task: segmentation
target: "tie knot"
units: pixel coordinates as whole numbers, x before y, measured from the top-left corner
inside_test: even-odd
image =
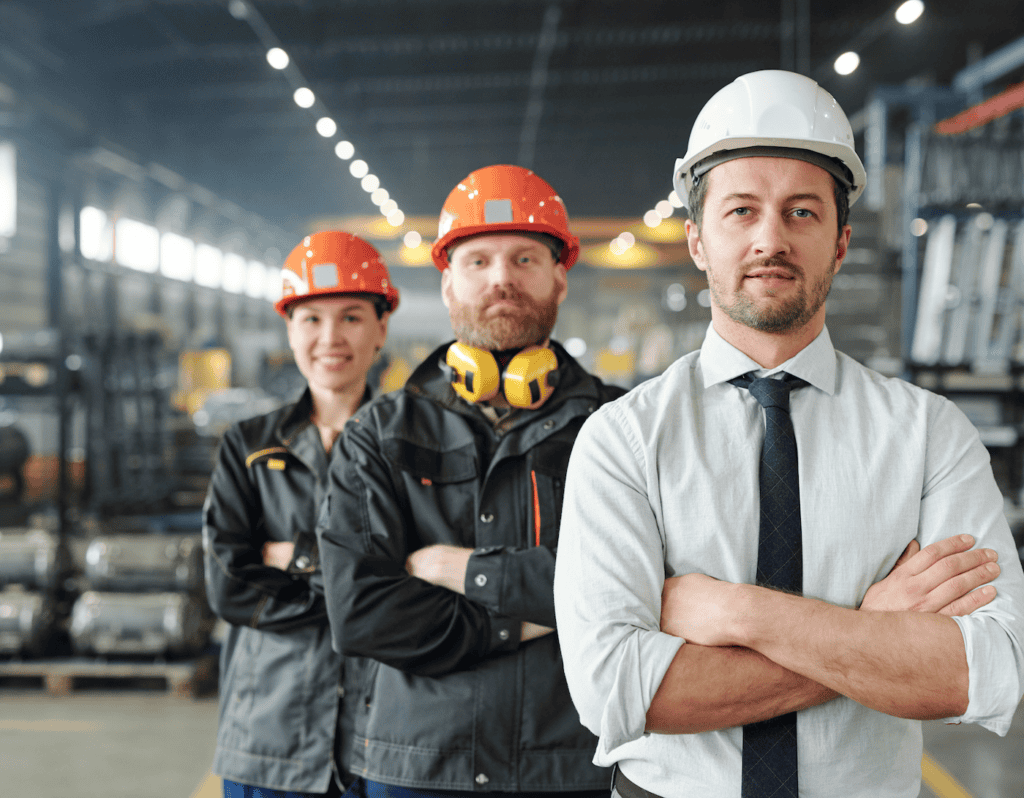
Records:
[[[763,408],[777,407],[789,413],[790,401],[790,391],[795,388],[806,386],[808,382],[784,372],[783,378],[779,379],[769,377],[763,378],[753,377],[749,374],[734,379],[730,381],[734,385],[747,388]]]

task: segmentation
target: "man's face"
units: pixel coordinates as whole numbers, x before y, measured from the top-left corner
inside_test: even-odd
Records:
[[[686,222],[689,250],[696,265],[708,275],[713,317],[719,322],[769,333],[783,334],[824,324],[825,302],[833,278],[846,255],[851,229],[846,225],[837,237],[837,220],[832,177],[822,168],[800,160],[766,157],[732,159],[713,168],[704,179],[709,181],[700,231],[692,222]]]
[[[366,374],[373,362],[376,353],[386,340],[388,314],[379,320],[373,303],[363,298],[345,295],[329,295],[312,298],[295,304],[287,324],[288,340],[300,372],[306,378],[314,395],[362,389]]]
[[[453,331],[459,341],[484,349],[503,350],[519,348],[543,342],[550,334],[556,321],[558,305],[567,297],[566,267],[556,261],[550,249],[544,244],[532,238],[514,233],[495,233],[475,236],[455,244],[450,250],[450,264],[442,273],[442,299],[449,310]]]

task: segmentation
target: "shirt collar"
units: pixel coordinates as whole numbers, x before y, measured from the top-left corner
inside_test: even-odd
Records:
[[[793,357],[774,369],[764,369],[752,359],[722,338],[710,324],[701,349],[700,360],[705,389],[753,371],[758,376],[768,376],[783,371],[800,378],[830,395],[834,394],[836,379],[836,353],[827,330],[825,326],[813,341]]]

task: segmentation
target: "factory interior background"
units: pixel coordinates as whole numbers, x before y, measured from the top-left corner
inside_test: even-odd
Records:
[[[828,327],[835,347],[884,374],[901,377],[948,396],[967,413],[988,446],[1011,528],[1024,551],[1024,6],[1009,0],[831,3],[820,0],[690,2],[600,0],[0,0],[0,793],[40,798],[152,795],[197,798],[221,794],[210,768],[216,730],[218,626],[203,599],[200,511],[220,434],[229,424],[293,400],[303,385],[272,302],[280,295],[283,258],[308,233],[337,227],[364,237],[381,251],[402,296],[372,378],[381,391],[399,389],[416,364],[452,334],[429,251],[447,191],[474,168],[503,162],[532,168],[559,191],[582,247],[554,335],[586,368],[613,383],[632,388],[700,345],[710,319],[706,280],[690,259],[672,172],[703,102],[741,73],[782,67],[809,75],[835,96],[850,118],[869,177],[866,193],[852,210],[852,248],[828,298]],[[972,728],[926,724],[923,796],[1024,796],[1024,717],[1004,739]]]

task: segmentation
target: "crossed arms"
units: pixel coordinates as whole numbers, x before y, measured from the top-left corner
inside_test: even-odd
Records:
[[[660,629],[688,641],[678,651],[647,710],[647,732],[694,733],[746,724],[816,705],[842,694],[887,714],[919,719],[958,716],[967,711],[968,675],[963,638],[951,615],[967,615],[995,598],[995,588],[987,584],[1000,573],[994,549],[970,549],[975,538],[963,534],[933,543],[922,550],[913,540],[887,577],[870,588],[857,611],[760,587],[727,583],[697,573],[665,580]]]

